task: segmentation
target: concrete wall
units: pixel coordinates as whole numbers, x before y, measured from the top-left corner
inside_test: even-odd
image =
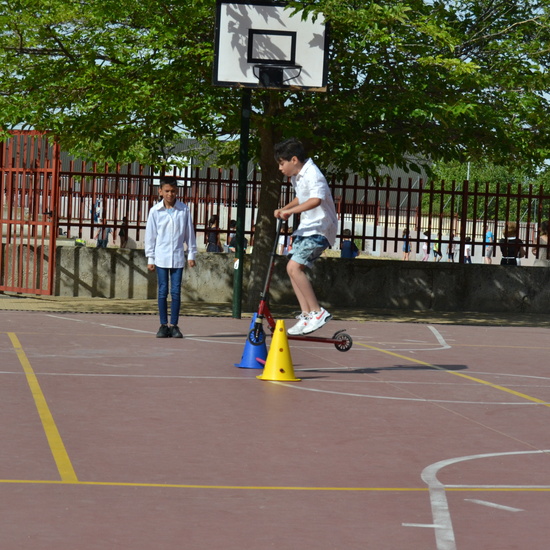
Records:
[[[320,258],[310,274],[319,299],[325,306],[427,310],[435,311],[524,312],[542,313],[550,311],[550,269],[534,267],[502,267],[498,265],[467,265],[448,263],[385,260]],[[156,275],[148,272],[143,250],[81,248],[61,246],[57,248],[57,264],[55,286],[55,295],[70,296],[151,299],[156,297]],[[185,271],[182,299],[186,301],[231,302],[234,267],[233,255],[200,253],[197,260],[197,267]],[[287,278],[284,258],[280,258],[276,266],[271,287],[272,303],[297,304]],[[249,258],[246,258],[244,274],[245,288],[249,275]]]

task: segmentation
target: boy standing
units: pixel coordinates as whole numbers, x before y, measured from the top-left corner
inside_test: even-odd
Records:
[[[177,180],[173,177],[165,177],[161,179],[159,193],[162,200],[152,207],[147,220],[145,242],[145,254],[148,260],[148,271],[157,271],[158,291],[158,306],[161,325],[156,335],[157,338],[184,338],[178,326],[181,298],[181,286],[183,271],[186,261],[184,249],[186,243],[188,256],[187,262],[190,267],[195,267],[195,258],[197,249],[194,230],[189,209],[186,205],[177,199]],[[170,327],[168,323],[167,298],[169,289],[171,296]]]
[[[311,159],[306,156],[302,143],[293,137],[276,145],[274,153],[280,170],[286,177],[290,177],[296,196],[290,203],[273,213],[276,218],[287,220],[292,214],[300,214],[300,223],[293,235],[294,239],[287,266],[287,271],[302,311],[296,324],[287,331],[290,335],[309,334],[320,328],[331,319],[331,314],[319,305],[312,286],[305,272],[305,267],[311,267],[313,262],[330,246],[335,242],[337,230],[337,217],[333,200],[326,180],[321,172]]]

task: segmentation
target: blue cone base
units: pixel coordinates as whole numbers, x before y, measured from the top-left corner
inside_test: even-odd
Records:
[[[240,363],[235,365],[236,367],[254,369],[263,369],[264,365],[259,360],[265,362],[268,353],[265,338],[263,343],[257,345],[251,344],[247,336],[245,346]],[[251,324],[250,323],[249,331],[253,329],[257,317],[257,313],[254,313]]]

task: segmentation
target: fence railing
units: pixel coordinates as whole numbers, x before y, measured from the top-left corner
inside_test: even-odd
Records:
[[[474,182],[425,182],[417,178],[363,178],[352,176],[344,180],[336,179],[329,181],[339,217],[339,239],[345,229],[350,229],[353,238],[362,250],[372,254],[393,256],[401,253],[405,230],[414,252],[420,253],[424,241],[439,241],[443,244],[463,243],[466,237],[470,237],[473,250],[485,247],[485,233],[490,230],[498,238],[502,236],[505,223],[509,221],[517,222],[519,236],[529,249],[540,246],[540,223],[550,216],[550,195],[541,187],[501,184],[490,190],[489,184]],[[129,246],[142,246],[148,211],[158,197],[159,175],[152,172],[151,168],[134,164],[112,167],[71,161],[60,173],[58,220],[59,233],[71,238],[92,239],[103,218],[115,232],[124,222],[130,236]],[[236,170],[186,168],[173,172],[179,183],[179,198],[191,207],[200,245],[210,216],[218,215],[220,236],[226,242],[230,233],[229,223],[237,214],[238,175]],[[253,232],[260,195],[260,175],[252,168],[247,181],[245,234],[249,240]],[[4,197],[4,207],[29,208],[40,202],[40,186],[30,187],[12,182],[12,197]],[[288,202],[293,193],[289,184],[281,186],[281,204]]]

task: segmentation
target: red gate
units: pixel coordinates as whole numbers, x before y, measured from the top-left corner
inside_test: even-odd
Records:
[[[53,295],[57,225],[57,201],[59,185],[59,145],[50,143],[41,133],[33,131],[17,131],[7,140],[0,144],[0,168],[1,178],[0,209],[0,233],[2,237],[2,246],[0,256],[0,291],[9,291],[23,293]]]

